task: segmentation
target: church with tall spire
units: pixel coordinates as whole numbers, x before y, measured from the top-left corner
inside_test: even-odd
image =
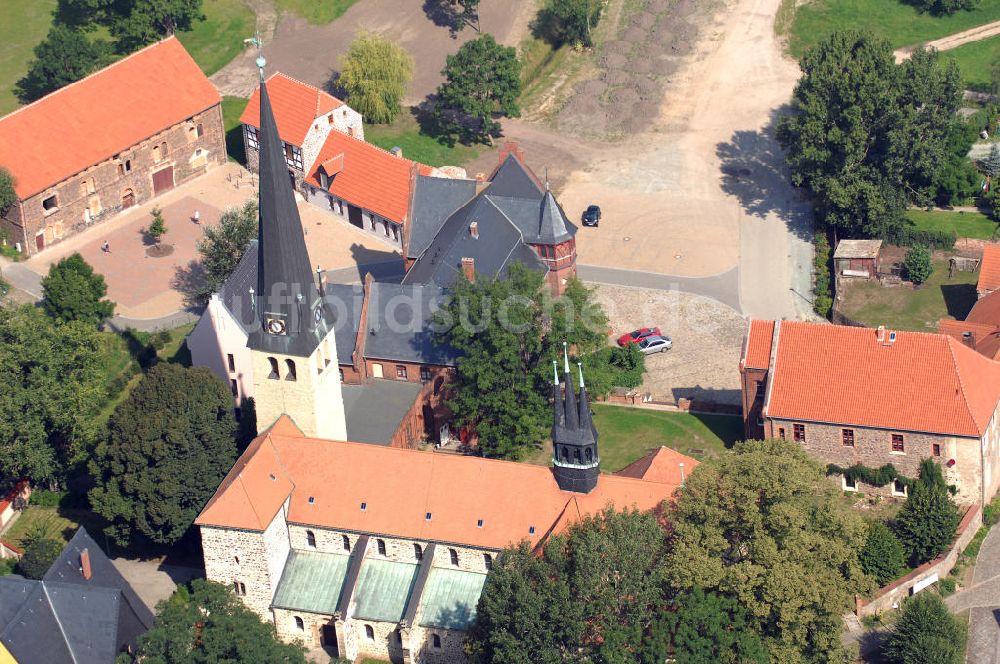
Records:
[[[564,393],[560,388],[557,361],[553,360],[554,377],[553,400],[553,412],[554,416],[552,432],[553,452],[553,472],[560,490],[587,494],[595,488],[600,474],[600,458],[598,446],[598,433],[594,425],[583,375],[582,364],[577,364],[579,380],[579,397],[574,390],[567,350],[564,343]]]

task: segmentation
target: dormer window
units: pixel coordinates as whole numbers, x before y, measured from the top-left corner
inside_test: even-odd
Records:
[[[319,179],[321,187],[325,190],[329,190],[329,177],[322,169],[319,173]]]

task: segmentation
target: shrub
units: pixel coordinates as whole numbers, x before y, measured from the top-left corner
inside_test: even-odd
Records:
[[[17,566],[19,572],[24,576],[31,579],[41,579],[45,574],[62,551],[62,544],[55,540],[46,538],[37,540],[27,547]]]
[[[926,246],[919,244],[911,247],[907,252],[903,263],[906,275],[909,280],[916,284],[924,283],[930,276],[933,271],[933,266],[930,252]]]
[[[29,500],[29,504],[45,507],[57,507],[63,498],[68,493],[64,491],[52,491],[41,489],[35,489],[30,496]]]
[[[887,234],[886,238],[889,243],[902,246],[924,245],[928,247],[945,250],[953,248],[957,238],[955,231],[940,229],[929,229],[919,230],[912,226],[903,225],[893,229]]]
[[[983,509],[983,521],[986,526],[992,526],[999,522],[1000,522],[1000,497],[996,498]]]
[[[933,593],[923,592],[905,601],[900,617],[882,646],[881,653],[884,660],[890,664],[961,664],[966,633],[964,624],[954,617],[945,606],[940,596]]]
[[[833,302],[832,298],[830,264],[831,256],[830,245],[824,232],[817,231],[814,238],[815,255],[814,260],[814,293],[813,306],[816,313],[824,317],[828,316]]]
[[[624,347],[614,347],[611,351],[609,363],[616,371],[614,385],[627,388],[635,388],[642,384],[643,380],[645,356],[639,351],[635,344],[629,344]]]
[[[947,597],[955,592],[957,583],[955,577],[951,576],[947,576],[939,581],[938,586],[939,593],[943,597]]]
[[[903,545],[892,531],[883,522],[873,522],[870,527],[865,544],[859,554],[859,562],[864,572],[876,579],[879,585],[883,586],[896,578],[905,567],[906,557],[906,552]]]

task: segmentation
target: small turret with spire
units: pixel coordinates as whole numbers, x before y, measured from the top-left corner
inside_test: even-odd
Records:
[[[553,410],[554,414],[552,435],[553,445],[553,472],[561,490],[588,493],[596,486],[600,472],[599,465],[598,434],[593,424],[581,364],[577,363],[579,378],[579,399],[575,392],[569,364],[567,344],[564,343],[564,374],[565,394],[560,390],[557,364],[554,360],[554,399]]]

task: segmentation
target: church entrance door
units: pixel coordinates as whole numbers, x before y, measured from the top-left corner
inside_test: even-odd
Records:
[[[330,653],[335,657],[339,656],[336,632],[336,627],[332,624],[324,624],[321,629],[321,645]]]

